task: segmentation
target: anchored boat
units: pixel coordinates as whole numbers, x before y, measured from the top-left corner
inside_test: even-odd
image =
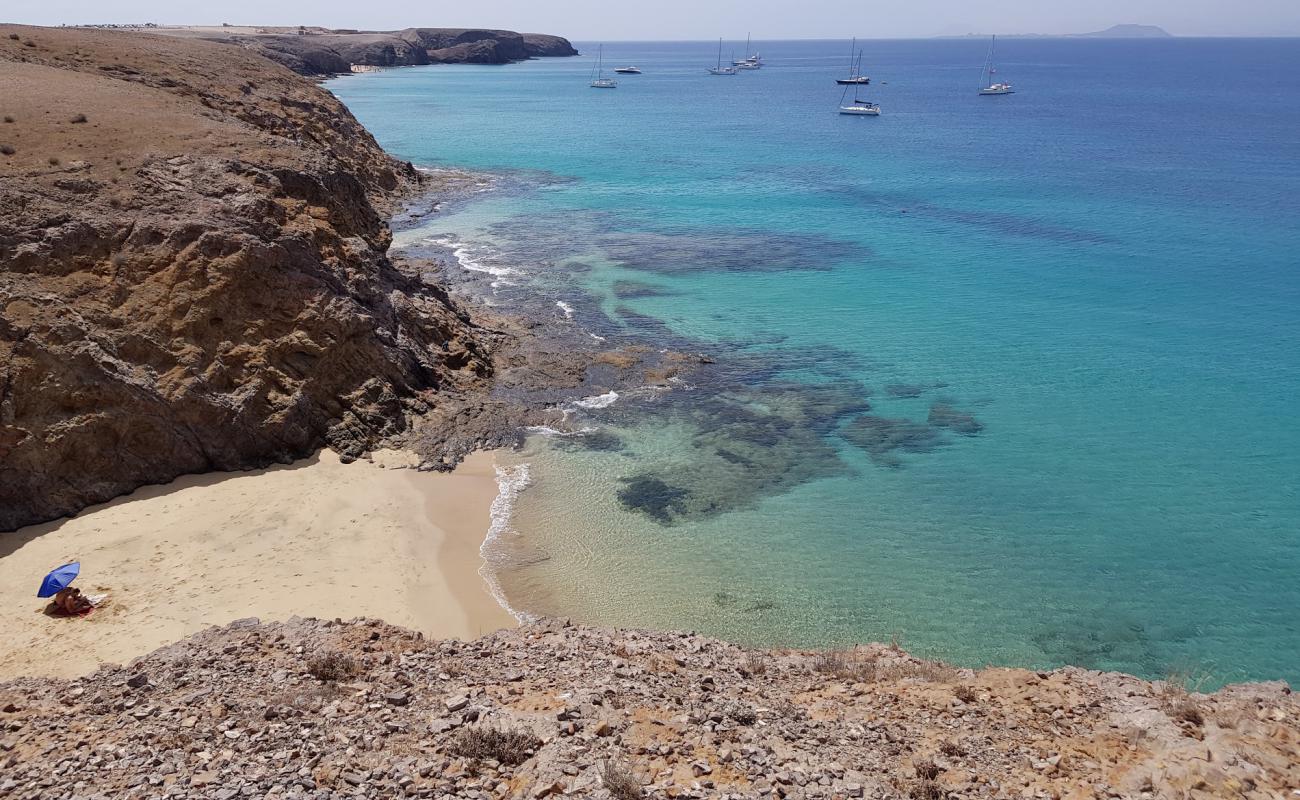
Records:
[[[716,67],[708,69],[709,74],[721,76],[733,76],[738,74],[735,66],[723,66],[721,57],[722,51],[722,40],[720,37],[719,42],[717,63]]]
[[[1005,95],[1014,93],[1012,86],[1005,82],[993,79],[997,71],[994,62],[994,55],[996,43],[996,35],[993,35],[991,45],[985,67],[981,74],[980,87],[978,93],[983,96],[996,95]]]
[[[861,73],[861,50],[856,50],[856,38],[854,37],[851,43],[849,74],[847,78],[836,79],[836,83],[840,85],[866,85],[870,83],[870,78]]]
[[[617,81],[611,78],[605,78],[603,75],[603,44],[598,49],[598,59],[597,64],[593,72],[590,84],[592,88],[612,89],[617,87]]]

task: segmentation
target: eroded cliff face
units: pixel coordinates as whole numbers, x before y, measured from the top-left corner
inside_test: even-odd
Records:
[[[503,64],[535,57],[578,55],[576,51],[565,38],[543,34],[522,34],[511,31],[486,29],[408,28],[399,31],[383,32],[331,31],[276,35],[223,34],[217,38],[252,49],[304,75],[325,75],[349,72],[352,65],[385,66],[408,66],[441,63]]]
[[[420,182],[414,169],[387,156],[343,106],[324,90],[253,53],[219,44],[122,32],[61,30],[0,26],[0,433],[0,531],[64,515],[135,488],[195,471],[247,468],[299,457],[326,443],[348,456],[359,454],[446,395],[482,384],[492,367],[473,326],[438,289],[413,281],[396,270],[385,255],[391,237],[383,216],[399,194]]]

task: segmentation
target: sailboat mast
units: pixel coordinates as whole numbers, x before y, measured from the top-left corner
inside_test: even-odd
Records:
[[[719,42],[717,61],[717,67],[720,71],[721,67],[722,37],[721,39],[720,37]]]
[[[850,72],[849,76],[850,78],[854,77],[853,68],[856,46],[856,37],[853,37],[851,41],[850,58]]]

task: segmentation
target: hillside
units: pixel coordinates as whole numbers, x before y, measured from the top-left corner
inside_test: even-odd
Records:
[[[0,25],[0,403],[0,531],[64,515],[135,488],[192,472],[247,468],[307,455],[325,444],[352,458],[406,425],[406,414],[427,411],[438,395],[481,386],[491,370],[481,336],[444,293],[401,274],[385,256],[391,237],[384,215],[421,182],[414,168],[389,157],[332,94],[248,50],[210,42],[119,31],[32,28]]]
[[[956,670],[882,645],[831,654],[754,651],[688,634],[607,631],[548,621],[468,642],[434,641],[382,623],[296,620],[268,625],[246,620],[208,631],[136,661],[71,681],[26,678],[0,685],[1,792],[17,800],[70,796],[208,798],[444,797],[739,798],[1283,798],[1300,784],[1300,701],[1281,684],[1242,685],[1204,696],[1173,686],[1073,668],[1046,673],[1012,669]]]

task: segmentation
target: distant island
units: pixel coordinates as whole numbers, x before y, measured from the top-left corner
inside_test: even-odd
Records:
[[[1066,36],[1072,38],[1173,38],[1172,35],[1159,26],[1135,24],[1116,24],[1102,31],[1078,34],[1067,34]]]
[[[1137,24],[1118,24],[1104,30],[1085,33],[1061,34],[1040,34],[1036,33],[1022,34],[998,34],[1007,38],[1083,38],[1106,39],[1156,39],[1173,38],[1173,35],[1158,26]],[[991,34],[985,33],[981,34],[972,33],[962,36],[945,36],[937,38],[958,38],[985,37]]]

